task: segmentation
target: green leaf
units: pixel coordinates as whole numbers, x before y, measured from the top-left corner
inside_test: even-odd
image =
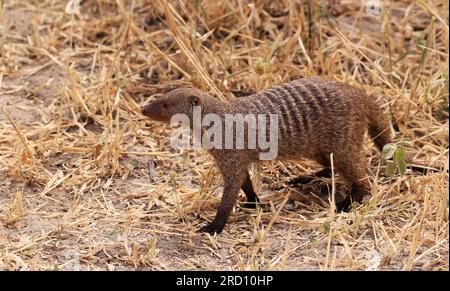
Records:
[[[398,148],[395,152],[393,156],[393,160],[396,162],[401,161],[405,161],[406,155],[405,151],[401,148]]]
[[[389,160],[386,166],[386,175],[390,177],[393,177],[395,173],[396,169],[396,166],[394,162],[390,161]]]
[[[405,161],[399,161],[397,164],[397,166],[399,170],[401,176],[403,176],[405,174],[407,167],[407,165]]]
[[[382,155],[383,159],[387,159],[385,160],[391,159],[394,155],[398,147],[397,145],[392,143],[387,143],[383,148]]]
[[[395,164],[396,164],[399,171],[402,176],[405,174],[407,166],[406,163],[406,155],[405,151],[401,148],[398,148],[395,152],[393,157]]]

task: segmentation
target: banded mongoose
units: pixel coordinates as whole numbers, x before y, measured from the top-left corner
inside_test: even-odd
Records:
[[[325,168],[321,173],[330,173],[330,154],[333,153],[334,168],[348,184],[350,193],[346,198],[336,204],[337,211],[348,211],[353,202],[361,202],[364,196],[371,192],[366,175],[367,166],[363,146],[364,136],[366,129],[380,151],[390,140],[390,131],[389,124],[373,97],[366,95],[363,90],[355,88],[350,85],[320,77],[312,77],[295,80],[260,92],[249,96],[236,98],[230,102],[222,101],[194,88],[180,88],[169,92],[144,107],[143,114],[153,120],[169,122],[172,116],[179,113],[186,114],[192,120],[194,105],[200,106],[202,115],[214,113],[222,117],[226,114],[278,114],[278,160],[293,160],[304,158],[315,160]],[[214,221],[198,230],[212,234],[221,232],[236,202],[240,188],[246,194],[249,207],[254,207],[259,200],[253,188],[248,169],[250,164],[259,161],[257,149],[213,149],[209,150],[215,160],[224,180],[223,196]]]

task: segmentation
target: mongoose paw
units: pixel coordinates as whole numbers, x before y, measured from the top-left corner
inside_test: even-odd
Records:
[[[293,178],[288,181],[288,185],[305,184],[309,184],[313,179],[312,177],[304,176],[298,176],[300,177]]]
[[[244,208],[251,209],[256,209],[257,207],[257,203],[255,202],[246,202],[242,205]]]
[[[219,234],[222,232],[224,226],[219,225],[213,222],[199,229],[198,232],[203,233],[209,233],[210,235]]]
[[[336,204],[336,211],[339,212],[349,212],[351,208],[352,204],[350,200],[350,199],[345,198],[345,199]]]
[[[260,202],[258,198],[256,200],[250,201],[246,201],[243,205],[244,208],[251,209],[256,209],[259,204],[260,206]]]

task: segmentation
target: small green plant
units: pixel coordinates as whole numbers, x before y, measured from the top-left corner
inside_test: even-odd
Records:
[[[325,233],[328,233],[330,230],[330,223],[329,221],[325,221],[322,225],[323,228]]]
[[[398,169],[398,171],[402,177],[405,173],[407,168],[406,157],[406,153],[402,146],[411,146],[410,142],[402,141],[398,143],[390,143],[386,144],[383,148],[382,155],[383,159],[387,159],[386,173],[389,177],[393,177]]]
[[[270,62],[267,61],[263,59],[259,59],[253,64],[253,68],[257,74],[261,75],[269,71],[271,65]]]

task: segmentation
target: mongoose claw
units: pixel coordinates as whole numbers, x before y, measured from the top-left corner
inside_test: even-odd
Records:
[[[213,222],[203,227],[198,230],[199,233],[209,233],[210,235],[219,234],[222,232],[223,228],[223,226],[221,226]]]

